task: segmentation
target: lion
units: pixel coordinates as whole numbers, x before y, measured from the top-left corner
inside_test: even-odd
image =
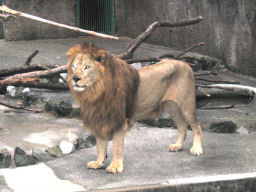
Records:
[[[199,155],[203,154],[202,143],[201,128],[197,120],[195,108],[195,86],[193,72],[190,66],[186,63],[181,61],[165,59],[153,65],[144,67],[137,70],[118,57],[108,52],[93,45],[84,45],[76,45],[68,50],[67,54],[68,60],[68,84],[74,98],[80,106],[82,118],[84,125],[96,138],[96,144],[98,155],[97,160],[88,162],[87,167],[91,169],[99,169],[104,167],[104,162],[107,151],[107,144],[109,140],[113,139],[112,148],[112,160],[106,171],[114,174],[123,172],[123,153],[125,133],[133,126],[133,122],[137,120],[157,118],[161,111],[167,109],[176,125],[178,130],[178,138],[176,143],[169,145],[169,151],[181,151],[185,139],[187,130],[186,120],[193,130],[194,136],[193,146],[190,150],[191,155]]]

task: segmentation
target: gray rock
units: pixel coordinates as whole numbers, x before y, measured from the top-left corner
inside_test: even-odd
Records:
[[[38,148],[34,148],[33,150],[32,148],[32,155],[37,161],[42,162],[43,162],[54,159],[55,157],[49,153],[43,150]]]
[[[64,155],[72,153],[75,149],[75,146],[73,145],[74,144],[66,141],[61,141],[59,145],[59,147],[62,152],[63,155],[64,153]]]
[[[6,151],[2,151],[1,153],[0,151],[0,168],[6,168],[10,167],[10,166],[12,162],[11,155],[10,153]]]
[[[59,103],[55,103],[50,101],[45,104],[44,109],[45,111],[53,113],[55,116],[59,116],[63,117],[71,115],[72,109],[72,102],[69,100],[65,100],[67,101],[60,101]]]
[[[25,151],[18,147],[16,147],[14,153],[16,155],[25,155],[26,154]]]
[[[77,138],[75,144],[75,148],[77,149],[81,149],[85,148],[84,141],[84,139],[82,138]]]
[[[234,122],[230,121],[225,121],[223,122],[219,122],[210,124],[209,129],[211,132],[222,133],[235,133],[237,129],[237,125]]]
[[[85,148],[89,148],[95,146],[96,144],[96,140],[95,136],[91,135],[89,135],[85,137],[85,139],[84,144]]]
[[[45,150],[47,151],[47,152],[56,157],[60,157],[64,155],[63,154],[59,146],[53,146],[55,147],[51,147]]]
[[[36,159],[30,155],[25,154],[25,152],[21,149],[18,147],[15,150],[14,158],[14,162],[17,167],[31,165],[36,164]]]
[[[23,96],[22,100],[23,98],[22,104],[25,106],[30,106],[32,104],[37,102],[38,100],[38,96],[29,91],[30,92],[25,92],[24,91]]]

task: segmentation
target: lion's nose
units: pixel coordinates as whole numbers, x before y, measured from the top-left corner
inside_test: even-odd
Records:
[[[77,77],[73,77],[73,81],[75,81],[76,83],[82,78]]]

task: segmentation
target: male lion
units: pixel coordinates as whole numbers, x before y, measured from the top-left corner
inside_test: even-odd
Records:
[[[190,152],[193,155],[201,155],[203,152],[202,148],[201,129],[196,117],[195,106],[195,89],[193,72],[189,65],[183,62],[175,60],[164,60],[156,64],[142,68],[137,70],[116,56],[94,46],[82,45],[76,45],[67,52],[69,62],[68,75],[68,83],[75,100],[80,104],[83,123],[87,127],[96,138],[98,157],[96,161],[88,162],[87,167],[93,169],[98,169],[103,167],[106,154],[106,149],[108,140],[113,139],[113,144],[112,148],[113,158],[111,163],[107,168],[107,172],[114,173],[121,173],[123,170],[123,149],[125,132],[133,125],[133,121],[137,120],[157,117],[160,112],[165,108],[169,110],[172,118],[178,128],[178,139],[176,143],[169,146],[169,151],[178,151],[182,149],[183,142],[186,136],[187,126],[185,118],[193,130],[194,134],[194,142]]]

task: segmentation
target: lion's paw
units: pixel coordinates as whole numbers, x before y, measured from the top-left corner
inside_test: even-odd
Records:
[[[190,150],[190,154],[196,156],[202,155],[203,154],[203,150],[201,146],[196,146],[198,147],[192,147]]]
[[[95,161],[91,161],[87,163],[87,168],[92,169],[99,169],[103,167],[104,166],[103,162]]]
[[[181,151],[182,150],[182,146],[177,144],[171,144],[169,147],[169,151],[174,152]]]
[[[106,171],[109,173],[115,174],[122,173],[123,169],[123,163],[120,159],[120,161],[114,161],[116,162],[112,161],[111,164],[107,167]]]

